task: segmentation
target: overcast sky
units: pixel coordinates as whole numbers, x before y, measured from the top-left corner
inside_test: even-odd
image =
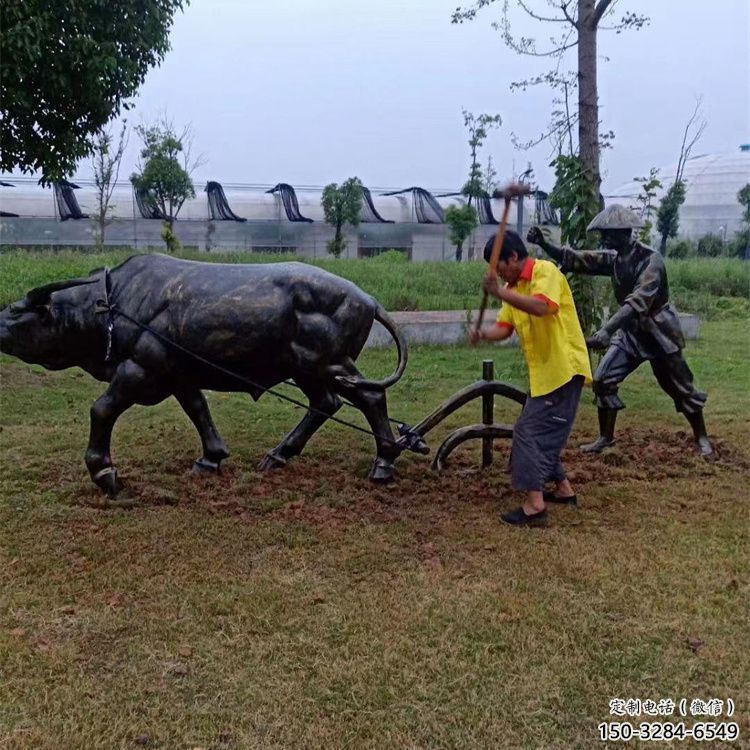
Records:
[[[551,93],[544,87],[512,94],[509,83],[548,70],[549,59],[521,57],[505,47],[491,23],[499,17],[500,0],[469,23],[451,25],[450,17],[459,0],[382,0],[376,4],[345,0],[275,0],[261,3],[241,0],[194,0],[176,19],[171,35],[172,48],[161,67],[150,72],[128,117],[130,123],[150,122],[164,112],[179,126],[192,123],[196,149],[206,161],[195,173],[196,184],[212,178],[226,183],[321,185],[356,175],[369,187],[460,188],[467,176],[469,155],[461,109],[502,115],[504,125],[487,139],[481,158],[491,155],[501,178],[509,178],[532,162],[540,188],[551,188],[548,144],[524,153],[513,148],[511,132],[529,140],[544,129],[551,107]],[[602,129],[615,131],[614,148],[603,153],[602,168],[607,188],[676,161],[684,125],[700,95],[708,125],[695,153],[729,151],[750,140],[750,2],[743,0],[619,0],[617,16],[627,9],[650,15],[650,25],[638,31],[599,33],[599,88]],[[529,20],[517,9],[518,31],[545,40],[558,29]],[[137,139],[133,133],[123,172],[127,178],[135,165]],[[82,163],[78,176],[90,176],[90,166]],[[531,0],[532,6],[545,7],[545,0]]]

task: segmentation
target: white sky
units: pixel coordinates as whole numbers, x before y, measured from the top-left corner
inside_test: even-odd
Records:
[[[320,185],[357,175],[370,187],[460,188],[468,175],[469,153],[461,110],[502,114],[503,126],[488,137],[480,160],[491,154],[500,177],[508,179],[532,162],[540,188],[552,188],[548,144],[526,153],[512,148],[511,131],[528,140],[543,130],[551,108],[551,94],[545,87],[511,94],[508,83],[549,69],[549,59],[521,57],[506,48],[490,23],[499,17],[501,0],[468,23],[452,26],[449,16],[460,0],[382,0],[376,4],[345,0],[275,0],[261,3],[241,0],[195,0],[177,17],[171,35],[172,48],[161,67],[150,72],[128,118],[130,123],[150,122],[165,111],[177,126],[192,123],[196,150],[206,157],[195,175],[196,185],[212,178],[225,183]],[[599,33],[599,86],[602,129],[616,131],[614,148],[603,153],[604,190],[677,160],[683,127],[700,94],[708,126],[694,154],[733,150],[750,139],[750,2],[743,0],[620,0],[615,13],[631,10],[650,14],[651,25],[639,31]],[[518,31],[545,40],[557,26],[531,21],[517,9]],[[137,137],[133,134],[121,175],[127,178],[136,163]],[[90,177],[90,167],[83,162],[77,176]],[[544,0],[531,0],[533,7],[545,8]]]

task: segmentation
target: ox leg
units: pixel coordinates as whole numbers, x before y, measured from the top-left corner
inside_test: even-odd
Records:
[[[332,415],[341,407],[341,401],[336,394],[319,384],[311,385],[298,383],[309,400],[310,406],[317,411],[309,411],[293,430],[285,436],[281,443],[264,457],[259,466],[259,470],[263,471],[283,467],[287,462],[289,458],[300,454],[311,437],[325,422]]]
[[[174,393],[178,401],[198,432],[202,443],[203,455],[196,460],[193,469],[193,473],[219,473],[221,461],[229,457],[229,452],[212,419],[207,401],[201,391],[197,389],[191,389]]]
[[[157,403],[165,398],[167,394],[150,383],[146,374],[142,368],[131,360],[127,360],[119,366],[106,392],[92,404],[90,415],[91,421],[89,442],[85,457],[85,461],[92,479],[96,485],[111,497],[115,497],[123,488],[112,462],[110,448],[112,431],[117,420],[127,409],[137,402],[146,403]]]
[[[363,414],[368,422],[375,437],[377,457],[370,472],[369,477],[373,482],[386,483],[393,481],[394,477],[394,468],[393,463],[400,454],[400,450],[396,445],[396,439],[391,429],[388,416],[385,392],[359,388],[340,382],[337,389],[357,407]]]

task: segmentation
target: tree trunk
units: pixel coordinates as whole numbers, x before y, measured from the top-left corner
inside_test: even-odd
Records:
[[[583,166],[596,190],[599,195],[601,179],[599,165],[599,125],[597,79],[597,21],[595,17],[595,0],[578,0],[578,70],[579,140],[580,156]]]
[[[334,256],[338,258],[342,255],[344,247],[343,248],[342,227],[342,223],[336,223],[335,228],[334,245],[335,249]]]
[[[456,246],[455,258],[456,262],[461,262],[462,260],[462,254],[463,256],[462,250],[463,242],[459,242]]]
[[[661,235],[660,250],[660,254],[664,257],[666,257],[667,251],[667,243],[668,235],[665,233]]]
[[[107,225],[106,218],[106,211],[102,211],[99,216],[99,235],[97,244],[100,249],[104,250],[104,245],[106,226]]]

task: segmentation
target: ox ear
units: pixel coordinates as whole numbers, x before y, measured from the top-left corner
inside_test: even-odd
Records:
[[[33,306],[40,306],[47,305],[50,301],[50,295],[54,292],[83,285],[95,283],[98,279],[86,278],[88,279],[78,279],[55,282],[50,283],[33,289],[26,294],[26,298],[29,304]]]

